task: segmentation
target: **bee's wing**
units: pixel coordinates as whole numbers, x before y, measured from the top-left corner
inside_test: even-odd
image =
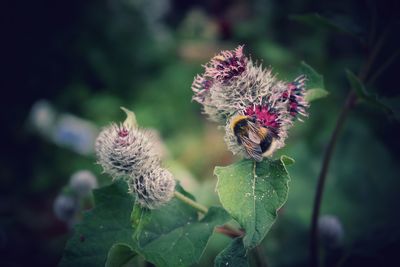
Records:
[[[248,138],[253,142],[257,144],[260,144],[261,142],[260,134],[259,133],[259,129],[256,124],[252,123],[253,122],[248,122],[248,128],[249,126],[248,133]]]
[[[260,144],[261,142],[261,140],[258,134],[250,130],[248,133],[248,138],[253,142],[257,144]]]
[[[254,142],[248,138],[246,137],[242,137],[241,140],[247,154],[252,158],[257,161],[262,161],[263,157],[261,148],[259,144]]]

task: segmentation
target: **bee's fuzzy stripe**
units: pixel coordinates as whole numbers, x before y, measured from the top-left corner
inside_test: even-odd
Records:
[[[236,116],[232,118],[230,126],[232,130],[233,131],[236,124],[241,121],[248,118],[248,116],[242,115],[236,115]]]

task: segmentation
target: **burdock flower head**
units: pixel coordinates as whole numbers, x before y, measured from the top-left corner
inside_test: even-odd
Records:
[[[270,68],[264,69],[261,65],[255,64],[243,54],[243,47],[240,46],[233,51],[223,51],[214,57],[206,64],[204,73],[196,77],[192,85],[194,95],[193,99],[203,105],[203,109],[210,119],[225,125],[226,135],[225,139],[229,149],[235,154],[240,153],[247,157],[260,161],[263,157],[272,155],[274,151],[284,146],[284,142],[287,136],[287,130],[293,125],[293,120],[299,116],[308,116],[306,111],[308,104],[304,98],[306,77],[302,75],[289,83],[277,79]]]
[[[175,181],[171,173],[161,167],[160,158],[151,140],[151,135],[137,127],[134,113],[124,108],[123,109],[127,114],[127,118],[123,124],[118,125],[114,124],[103,129],[96,141],[96,152],[99,164],[103,167],[104,171],[112,176],[113,179],[120,178],[124,179],[128,184],[130,192],[135,195],[139,204],[150,209],[156,208],[169,201],[173,197],[175,186]]]
[[[232,51],[223,51],[215,56],[204,66],[205,70],[202,75],[197,75],[194,80],[192,85],[192,89],[194,93],[193,99],[203,105],[205,113],[208,114],[210,119],[219,122],[226,120],[226,115],[222,109],[221,111],[221,106],[216,106],[213,100],[212,95],[218,87],[231,86],[233,82],[239,78],[247,69],[248,60],[243,53],[243,46],[240,46]]]

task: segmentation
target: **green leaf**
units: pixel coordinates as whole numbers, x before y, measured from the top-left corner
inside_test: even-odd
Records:
[[[320,15],[317,13],[310,13],[312,14],[295,15],[291,15],[289,18],[296,21],[315,27],[323,28],[328,30],[335,31],[346,34],[356,39],[361,42],[364,42],[362,35],[362,30],[358,26],[353,23],[355,22],[350,21],[344,17],[337,17],[337,19],[330,19]]]
[[[136,253],[142,254],[146,260],[151,262],[158,266],[187,266],[198,262],[213,231],[215,226],[223,224],[231,218],[223,208],[212,207],[204,217],[200,220],[197,210],[175,198],[159,209],[153,210],[144,209],[134,205],[134,197],[128,191],[126,183],[120,180],[109,186],[94,191],[95,205],[92,211],[86,213],[81,224],[77,225],[74,234],[67,244],[60,266],[64,267],[73,266],[108,266],[122,266],[128,263]],[[193,197],[178,186],[178,190],[188,197]],[[106,262],[107,252],[108,257]]]
[[[218,254],[215,260],[215,267],[235,266],[236,267],[249,267],[247,252],[245,248],[244,247],[242,238],[235,238],[228,246],[228,247]]]
[[[355,90],[356,93],[358,97],[362,98],[362,99],[367,97],[367,93],[366,93],[364,85],[362,83],[355,74],[350,71],[351,70],[346,69],[346,75],[352,89]]]
[[[136,117],[134,112],[130,110],[125,108],[126,107],[120,107],[126,114],[127,118],[125,120],[123,124],[126,128],[130,129],[131,128],[136,128],[138,126],[137,123]]]
[[[307,78],[307,88],[314,89],[323,89],[325,88],[324,83],[323,76],[316,71],[316,70],[306,63],[307,62],[302,61],[300,65],[300,70],[298,71],[302,74],[305,74]]]
[[[281,159],[284,165],[287,166],[291,165],[295,163],[295,160],[292,158],[285,155],[281,156]]]
[[[326,97],[329,93],[323,88],[325,88],[324,83],[323,76],[320,74],[314,69],[309,65],[303,61],[302,61],[300,66],[299,73],[306,75],[307,80],[306,82],[306,86],[307,90],[306,92],[305,99],[309,102],[311,102],[321,98]]]
[[[108,254],[107,259],[105,265],[105,267],[122,267],[129,263],[131,259],[137,255],[137,253],[133,251],[132,247],[126,244],[122,243],[119,243],[112,246]]]
[[[130,217],[134,201],[134,197],[127,193],[128,189],[126,183],[122,181],[118,181],[109,186],[94,190],[94,195],[95,207],[84,215],[82,222],[75,227],[73,235],[67,243],[62,260],[59,265],[61,267],[81,267],[79,266],[91,267],[104,266],[107,254],[111,247],[116,243],[121,243],[133,245],[132,235],[133,231],[130,220]]]
[[[134,233],[137,240],[135,250],[144,256],[146,260],[160,267],[165,266],[189,266],[198,262],[216,226],[223,224],[230,219],[229,214],[221,208],[211,207],[203,219],[199,220],[197,211],[191,207],[177,199],[173,199],[159,210],[151,210],[149,214],[145,212],[147,222],[141,224],[141,231]],[[143,215],[134,211],[133,216],[133,221],[140,221]],[[189,195],[183,191],[182,193]]]
[[[318,88],[314,88],[316,89],[310,89],[306,91],[305,98],[307,102],[312,102],[321,98],[327,97],[326,96],[330,93],[326,91],[326,90]]]
[[[288,192],[288,185],[290,178],[284,163],[288,158],[282,158],[275,160],[264,159],[264,161],[257,163],[251,160],[243,160],[226,167],[216,167],[214,172],[218,178],[217,191],[221,202],[223,206],[231,215],[245,230],[246,234],[244,237],[243,242],[246,249],[250,249],[255,247],[261,242],[272,226],[276,218],[278,209],[282,207],[287,198]]]
[[[346,70],[346,75],[348,80],[351,87],[356,93],[359,98],[367,103],[380,109],[390,115],[394,114],[393,113],[392,109],[379,100],[378,100],[376,96],[368,92],[363,84],[354,73],[353,74],[350,70]]]

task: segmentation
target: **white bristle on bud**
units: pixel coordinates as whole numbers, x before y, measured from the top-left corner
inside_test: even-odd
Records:
[[[103,129],[96,140],[96,152],[99,164],[103,167],[104,171],[112,176],[114,179],[140,172],[144,170],[154,168],[154,166],[158,166],[160,161],[155,149],[149,139],[147,134],[141,130],[133,127],[129,128],[122,125],[113,124]]]

